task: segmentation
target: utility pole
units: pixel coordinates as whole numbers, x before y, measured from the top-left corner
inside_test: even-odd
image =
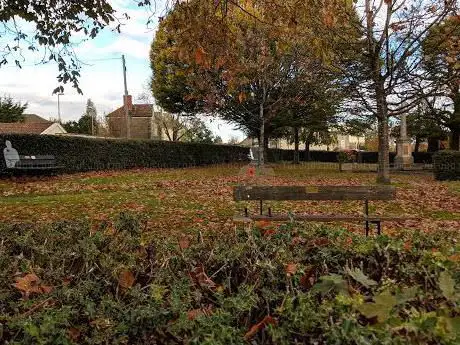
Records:
[[[124,104],[126,121],[126,125],[127,129],[126,134],[127,132],[127,138],[131,138],[131,127],[130,129],[131,121],[129,111],[127,104],[126,105],[128,98],[127,81],[126,72],[126,66],[125,57],[126,56],[122,55],[123,74],[124,82]]]
[[[60,96],[64,94],[63,93],[59,93],[57,94],[58,98],[58,122],[61,123],[61,119],[60,104]]]

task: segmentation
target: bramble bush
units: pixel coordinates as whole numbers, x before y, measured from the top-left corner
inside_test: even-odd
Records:
[[[121,214],[117,219],[94,222],[62,222],[39,227],[35,225],[1,225],[0,233],[0,340],[7,344],[293,344],[305,343],[326,344],[458,344],[460,340],[460,291],[457,286],[460,280],[458,233],[443,231],[429,234],[415,231],[402,231],[395,236],[366,237],[340,229],[303,224],[284,224],[276,227],[267,223],[259,223],[252,229],[236,229],[234,233],[201,233],[192,229],[178,239],[148,228],[148,223],[127,214]]]

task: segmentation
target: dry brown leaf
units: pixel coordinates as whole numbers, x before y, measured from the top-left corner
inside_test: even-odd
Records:
[[[303,244],[307,241],[305,239],[299,236],[294,236],[296,237],[293,237],[291,241],[291,245],[295,245],[294,246],[299,244]]]
[[[324,237],[319,237],[319,238],[309,241],[308,244],[309,247],[320,247],[327,246],[329,243],[330,245],[330,240]]]
[[[203,48],[201,47],[200,47],[196,49],[195,54],[195,60],[196,64],[201,65],[204,63],[205,52]]]
[[[297,264],[293,263],[286,264],[285,271],[288,276],[294,275],[296,273],[297,269]]]
[[[308,289],[309,289],[314,285],[316,281],[315,276],[315,269],[313,266],[309,266],[304,272],[304,273],[300,279],[300,284],[303,288]]]
[[[239,103],[243,103],[245,101],[246,97],[244,93],[242,92],[240,92],[238,96]]]
[[[133,286],[135,279],[133,273],[127,270],[126,270],[122,272],[119,277],[119,284],[123,289],[127,289]]]
[[[276,324],[276,320],[272,317],[270,315],[266,315],[263,320],[256,324],[251,327],[249,331],[245,334],[244,338],[245,340],[249,340],[261,330],[265,328],[266,325],[274,325]]]
[[[30,293],[42,293],[42,290],[40,286],[40,278],[36,275],[32,273],[30,273],[22,277],[20,277],[16,278],[16,283],[12,284],[13,286],[19,290],[20,290],[23,295],[23,296],[28,297]]]
[[[67,333],[69,337],[73,342],[77,342],[79,339],[81,334],[80,330],[74,327],[73,327],[69,329],[68,328]]]
[[[208,306],[208,307],[198,309],[194,309],[187,312],[187,318],[191,321],[192,321],[198,317],[201,316],[210,316],[212,313],[212,306]]]
[[[197,267],[189,273],[189,275],[193,282],[203,287],[206,287],[212,289],[216,288],[216,284],[209,278],[205,272],[204,267],[202,264],[201,265]]]
[[[185,250],[185,249],[189,248],[190,244],[190,243],[189,239],[188,239],[184,237],[179,240],[179,246],[181,250]]]
[[[42,285],[41,284],[40,288],[42,291],[42,292],[47,294],[48,293],[52,292],[54,288],[52,286]]]

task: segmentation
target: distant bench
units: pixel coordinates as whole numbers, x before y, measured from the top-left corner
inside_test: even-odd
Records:
[[[6,167],[6,171],[45,171],[53,173],[63,168],[63,166],[57,165],[57,163],[54,155],[19,155],[16,149],[13,148],[10,141],[6,141],[6,146],[4,150],[3,149]]]
[[[327,222],[346,221],[364,221],[366,237],[369,234],[370,224],[375,224],[377,228],[377,233],[381,235],[381,221],[402,221],[414,218],[391,217],[376,215],[369,215],[369,200],[391,200],[395,199],[395,188],[391,186],[239,186],[234,188],[234,201],[259,201],[259,214],[250,215],[246,207],[243,216],[238,216],[234,217],[234,221],[244,223],[263,220],[272,221],[286,221],[291,219],[302,221]],[[339,214],[330,215],[306,214],[273,214],[270,206],[267,215],[263,215],[263,202],[268,200],[285,201],[297,201],[314,200],[327,201],[338,200],[342,201],[347,200],[361,200],[364,202],[363,207],[363,212],[361,215]]]

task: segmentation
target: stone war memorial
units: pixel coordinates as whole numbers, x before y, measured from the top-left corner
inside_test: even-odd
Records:
[[[400,136],[397,140],[397,154],[394,161],[394,165],[395,169],[405,170],[413,168],[414,163],[414,159],[412,153],[411,139],[407,135],[407,115],[402,113],[400,120]]]

